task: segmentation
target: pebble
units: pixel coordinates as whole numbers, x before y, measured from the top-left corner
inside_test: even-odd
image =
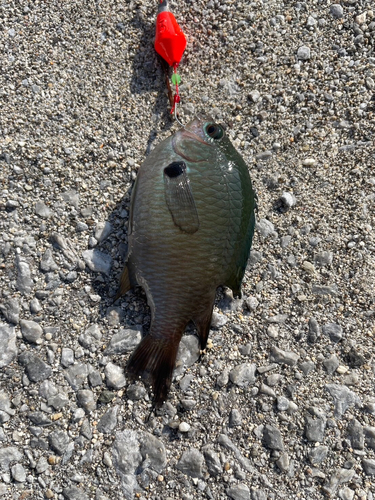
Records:
[[[12,363],[12,361],[17,357],[18,351],[16,344],[16,335],[15,328],[4,323],[0,323],[0,369]]]
[[[312,158],[304,158],[306,159],[302,160],[302,165],[305,166],[313,166],[317,163],[316,159]]]
[[[311,464],[315,466],[320,464],[320,463],[324,462],[328,454],[329,449],[327,446],[323,445],[319,445],[311,449],[308,453],[308,457],[310,461]]]
[[[101,375],[99,371],[97,370],[93,370],[89,373],[88,377],[89,381],[91,387],[98,387],[102,385],[103,383]]]
[[[67,487],[62,490],[63,498],[66,500],[89,500],[89,498],[86,494],[82,489],[75,486],[71,486]]]
[[[243,483],[239,483],[239,484],[228,489],[226,493],[227,493],[228,497],[232,499],[233,500],[250,500],[250,491],[249,487],[245,484]]]
[[[79,336],[78,339],[79,343],[86,349],[88,349],[92,352],[94,352],[100,342],[102,335],[99,326],[95,324],[92,324],[86,329],[84,333]]]
[[[33,321],[26,320],[22,319],[20,322],[20,324],[22,335],[24,339],[31,343],[40,343],[40,341],[42,337],[43,331],[39,324]]]
[[[329,336],[332,342],[336,343],[343,339],[343,331],[342,327],[338,324],[334,323],[331,323],[323,325],[322,330],[325,335]]]
[[[275,231],[274,224],[268,220],[266,219],[260,219],[256,224],[256,229],[263,238],[273,237],[277,237],[277,232]]]
[[[70,348],[66,348],[66,347],[62,349],[61,353],[61,357],[60,362],[63,367],[66,368],[74,363],[74,351]]]
[[[355,405],[360,407],[361,401],[359,397],[345,386],[337,384],[327,384],[325,387],[333,399],[335,407],[334,414],[336,418],[341,418],[347,409]]]
[[[370,459],[364,458],[362,461],[362,466],[364,471],[366,475],[375,475],[375,461],[374,459]]]
[[[300,48],[299,46],[297,53],[297,57],[299,60],[306,61],[310,59],[311,57],[311,55],[310,48],[306,46],[301,46]]]
[[[79,208],[79,196],[78,192],[74,189],[69,189],[61,194],[63,200],[67,203],[68,203],[78,210]]]
[[[315,418],[312,416],[306,415],[305,418],[305,431],[304,431],[306,439],[310,442],[323,442],[326,424],[326,418]]]
[[[165,468],[167,463],[165,445],[164,447],[163,441],[159,439],[151,434],[147,432],[143,432],[139,438],[140,446],[140,452],[143,459],[142,468],[150,468],[154,471],[158,473],[162,472]]]
[[[353,449],[362,450],[364,449],[364,431],[363,427],[357,419],[353,418],[349,423],[347,427],[347,431],[350,439],[351,445]]]
[[[124,354],[132,351],[137,347],[140,342],[142,338],[142,327],[136,327],[134,328],[130,328],[122,329],[117,333],[113,335],[107,348],[105,349],[104,354],[107,355]]]
[[[256,370],[256,364],[243,363],[238,365],[230,371],[229,376],[232,383],[242,388],[254,384],[256,380],[255,374]]]
[[[191,426],[186,422],[181,422],[178,427],[178,430],[183,433],[187,433],[190,430]]]
[[[37,411],[33,412],[29,412],[28,417],[33,424],[37,426],[46,427],[52,425],[52,422],[48,415],[41,411]]]
[[[282,472],[286,472],[289,470],[290,466],[290,459],[287,453],[283,452],[280,456],[275,462],[281,471]]]
[[[79,406],[80,406],[88,413],[95,410],[96,408],[96,401],[94,393],[91,390],[87,389],[81,389],[77,391],[77,401]]]
[[[328,495],[333,497],[337,490],[340,485],[351,481],[355,473],[354,469],[348,469],[342,468],[340,469],[336,469],[332,474],[327,482],[327,484],[323,487],[323,491]]]
[[[138,437],[136,432],[132,430],[126,429],[122,431],[116,432],[115,438],[112,449],[112,457],[115,468],[122,478],[125,475],[132,475],[135,471],[142,461],[142,456],[140,452],[140,446]]]
[[[176,367],[174,372],[175,376],[179,376],[183,373],[185,369],[195,364],[199,358],[200,354],[200,349],[199,342],[198,338],[194,335],[185,335],[181,340],[178,351],[177,356]]]
[[[344,13],[343,8],[340,4],[331,4],[330,7],[330,13],[334,18],[338,19],[342,18]]]
[[[316,318],[312,317],[309,319],[308,328],[309,328],[308,333],[308,341],[312,343],[314,343],[317,341],[321,334],[321,330]]]
[[[52,215],[52,211],[42,202],[40,201],[35,204],[35,213],[41,217],[44,218],[48,218]]]
[[[284,451],[284,446],[282,436],[280,430],[275,426],[267,424],[263,429],[263,442],[266,447],[270,449],[275,450]]]
[[[257,90],[253,90],[249,93],[249,97],[253,103],[254,103],[258,102],[261,96],[260,92]]]
[[[278,396],[277,399],[277,409],[280,411],[287,411],[290,403],[288,399],[283,396]]]
[[[214,477],[222,473],[222,467],[219,456],[214,450],[211,446],[207,445],[202,449],[205,460],[205,461],[207,468],[209,474]]]
[[[211,321],[211,327],[214,328],[218,329],[222,327],[227,323],[229,319],[226,315],[213,311]]]
[[[106,383],[108,387],[113,389],[118,390],[125,386],[126,381],[123,368],[110,362],[106,366],[104,371],[106,379]]]
[[[97,428],[98,432],[100,432],[104,434],[109,434],[113,432],[116,427],[117,423],[117,416],[119,408],[119,406],[117,405],[110,408],[108,409],[106,413],[102,416],[98,423]]]
[[[293,207],[296,203],[296,199],[294,195],[292,193],[288,192],[283,192],[280,198],[281,205],[284,210],[288,210]]]
[[[95,231],[94,236],[97,241],[97,242],[101,242],[105,240],[111,233],[113,230],[113,226],[107,221],[100,221],[102,222],[98,222]]]
[[[73,389],[77,390],[86,382],[88,374],[88,366],[82,363],[78,363],[66,369],[64,375],[66,379]]]
[[[3,315],[4,315],[5,319],[11,323],[16,324],[18,324],[19,320],[19,315],[20,309],[18,300],[14,298],[11,298],[0,304],[0,310]]]
[[[195,448],[191,448],[183,453],[176,466],[179,470],[188,476],[195,478],[203,478],[203,470],[204,458],[202,454]]]
[[[31,382],[40,382],[48,378],[52,375],[52,371],[51,367],[46,364],[40,357],[30,352],[27,351],[18,356],[18,360],[21,365],[25,367],[25,371],[27,376]]]
[[[98,272],[109,275],[112,265],[112,260],[111,256],[100,251],[96,249],[89,249],[82,252],[82,257],[89,269],[94,272]]]
[[[17,290],[21,292],[24,295],[29,295],[32,289],[33,285],[33,281],[31,278],[31,271],[29,265],[23,257],[17,255],[15,261],[17,272],[17,277],[16,284]]]
[[[232,427],[236,427],[241,425],[242,423],[242,417],[241,412],[237,409],[232,409],[229,415],[229,426]]]
[[[314,260],[315,266],[319,267],[323,267],[332,265],[333,259],[333,252],[327,251],[321,251],[323,252],[319,252],[315,255]]]
[[[288,351],[286,351],[282,350],[275,346],[271,346],[270,353],[270,362],[272,362],[280,364],[285,364],[289,366],[294,366],[298,363],[299,355],[295,353]]]
[[[328,374],[331,375],[336,371],[340,364],[339,360],[335,354],[333,354],[328,358],[324,359],[322,363]]]
[[[68,434],[64,431],[60,430],[56,430],[56,431],[51,432],[48,437],[50,447],[57,455],[62,456],[65,452],[69,444],[70,440]]]
[[[26,472],[24,468],[21,464],[16,464],[11,467],[11,472],[13,479],[17,482],[18,482],[22,483],[26,481]]]

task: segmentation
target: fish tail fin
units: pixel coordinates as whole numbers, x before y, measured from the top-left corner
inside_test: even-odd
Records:
[[[166,399],[171,385],[173,369],[174,369],[179,345],[180,337],[177,340],[169,337],[165,340],[161,339],[149,334],[140,343],[130,359],[127,367],[127,371],[131,377],[144,376],[150,378],[154,395],[153,400],[154,407],[160,407]]]

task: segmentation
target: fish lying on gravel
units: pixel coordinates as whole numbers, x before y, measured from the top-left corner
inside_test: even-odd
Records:
[[[166,399],[170,386],[180,340],[189,321],[193,320],[197,328],[201,349],[206,347],[217,286],[224,285],[230,287],[235,295],[239,295],[253,236],[255,223],[255,196],[247,166],[226,135],[222,127],[209,119],[199,116],[156,147],[140,168],[132,195],[129,228],[129,248],[126,265],[122,274],[118,298],[136,284],[144,287],[152,317],[150,331],[135,350],[128,364],[128,373],[134,376],[148,375],[151,379],[154,396],[154,403],[157,407]]]

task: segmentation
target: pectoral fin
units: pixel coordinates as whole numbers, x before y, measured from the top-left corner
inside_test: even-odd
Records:
[[[198,215],[194,199],[186,169],[186,163],[182,162],[173,162],[164,169],[164,181],[166,202],[173,219],[175,225],[185,232],[191,234],[195,233],[199,227],[199,222]]]

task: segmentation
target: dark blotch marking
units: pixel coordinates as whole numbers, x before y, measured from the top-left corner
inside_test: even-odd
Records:
[[[164,169],[164,173],[170,178],[175,178],[183,174],[186,167],[185,163],[181,161],[182,162],[173,162]]]

